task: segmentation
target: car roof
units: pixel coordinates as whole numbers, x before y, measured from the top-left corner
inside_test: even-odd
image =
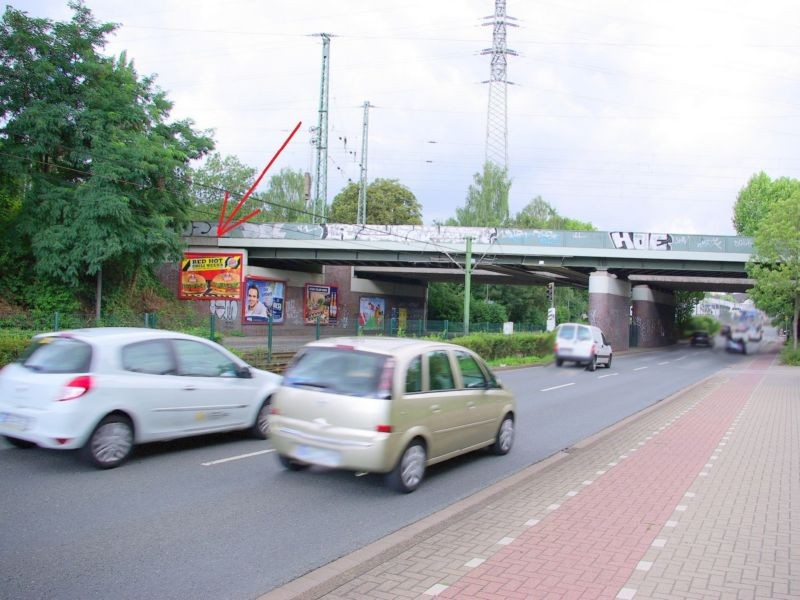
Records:
[[[431,349],[439,349],[446,347],[464,350],[462,346],[441,341],[381,336],[368,337],[364,336],[344,337],[326,338],[307,343],[305,347],[345,348],[363,351],[380,353],[390,355],[407,353],[412,354]]]
[[[172,331],[138,327],[96,327],[56,331],[38,334],[35,338],[50,337],[62,337],[76,339],[88,342],[101,341],[111,341],[144,339],[165,338],[196,338],[190,335]]]

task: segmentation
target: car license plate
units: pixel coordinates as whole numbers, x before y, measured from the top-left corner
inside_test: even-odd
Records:
[[[298,460],[318,465],[330,467],[338,467],[341,461],[339,452],[332,450],[303,445],[298,445],[295,449],[295,455]]]
[[[29,418],[9,413],[4,413],[0,412],[0,429],[19,431],[24,431],[28,429],[30,424],[30,420]]]

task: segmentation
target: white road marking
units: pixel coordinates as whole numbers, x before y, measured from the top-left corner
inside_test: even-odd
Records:
[[[613,376],[617,376],[619,374],[617,373],[611,373],[609,374],[600,375],[599,374],[598,379],[600,379]]]
[[[543,392],[550,391],[562,388],[571,386],[576,384],[573,382],[569,383],[551,387],[541,389],[540,391]]]
[[[226,458],[208,462],[201,463],[202,466],[211,466],[219,464],[242,459],[260,455],[276,451],[273,449],[268,449],[260,451]]]
[[[666,361],[658,363],[658,365],[666,365],[670,363],[670,361]]]
[[[634,371],[637,371],[646,369],[649,367],[644,366],[643,367],[639,367],[634,369]]]

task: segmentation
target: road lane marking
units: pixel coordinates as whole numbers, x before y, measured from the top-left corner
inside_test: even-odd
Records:
[[[686,358],[686,356],[682,356],[680,357],[675,359],[675,361],[677,361],[682,360]]]
[[[571,386],[576,384],[573,382],[556,386],[541,389],[540,391],[543,392],[550,391],[562,388]]]
[[[666,361],[658,363],[658,365],[665,365],[669,364],[670,361]]]
[[[611,373],[609,374],[599,375],[598,378],[599,379],[618,375],[618,373]]]
[[[208,462],[201,463],[202,466],[211,466],[219,464],[242,459],[260,455],[276,451],[273,449],[268,449],[260,451],[226,458]]]
[[[646,369],[649,367],[644,366],[643,367],[639,367],[634,369],[634,371],[637,371]]]

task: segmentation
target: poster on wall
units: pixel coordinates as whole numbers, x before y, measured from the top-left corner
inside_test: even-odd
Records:
[[[214,300],[219,299],[240,300],[242,289],[242,271],[243,255],[239,253],[218,254],[204,253],[184,253],[181,262],[181,275],[179,285],[179,298],[185,300]]]
[[[305,289],[305,295],[304,318],[306,324],[316,324],[318,318],[321,325],[336,324],[338,313],[338,288],[335,286],[331,286],[316,284],[306,284]]]
[[[360,297],[359,323],[363,330],[383,330],[384,326],[385,304],[385,299],[378,297]]]
[[[284,323],[284,309],[286,282],[261,277],[247,276],[245,280],[244,290],[245,294],[243,316],[243,322],[256,322],[267,323],[270,313],[274,324]]]

